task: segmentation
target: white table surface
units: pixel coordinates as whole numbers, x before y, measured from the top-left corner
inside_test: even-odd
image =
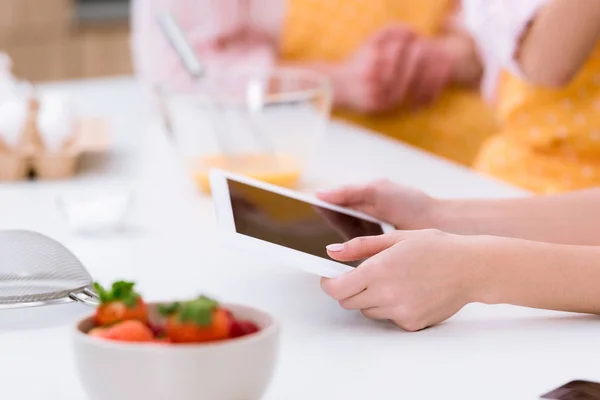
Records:
[[[210,199],[199,194],[154,120],[148,117],[141,91],[133,81],[125,78],[60,84],[52,88],[73,93],[83,114],[109,117],[113,126],[114,152],[109,158],[87,161],[84,173],[69,183],[0,184],[0,228],[33,229],[61,240],[79,256],[96,279],[106,282],[119,278],[134,279],[150,300],[196,295],[201,292],[263,308],[277,315],[284,325],[280,362],[266,400],[347,399],[534,399],[545,392],[574,378],[600,380],[600,321],[593,317],[498,306],[471,305],[443,325],[417,333],[406,333],[391,326],[366,320],[358,313],[344,311],[320,291],[318,278],[298,271],[284,269],[266,259],[259,259],[219,246],[214,237],[214,217]],[[452,197],[520,196],[518,191],[422,153],[355,128],[334,124],[329,130],[326,141],[307,178],[307,187],[320,187],[384,177],[428,190],[433,195]],[[4,313],[0,312],[0,398],[5,399],[36,400],[41,399],[84,400],[72,360],[69,325],[23,330],[12,329]],[[105,237],[86,237],[70,233],[55,204],[56,195],[70,191],[100,190],[130,187],[136,196],[136,207],[128,231]]]

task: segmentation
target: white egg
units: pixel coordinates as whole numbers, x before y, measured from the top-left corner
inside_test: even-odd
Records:
[[[46,94],[41,97],[40,102],[40,108],[37,122],[37,126],[46,149],[50,151],[58,151],[63,147],[67,139],[73,134],[75,123],[73,108],[68,98],[65,96],[54,94]]]
[[[15,92],[15,85],[13,81],[6,77],[0,76],[0,103],[3,103],[7,101],[13,100],[18,98]]]
[[[17,90],[18,82],[16,78],[12,75],[12,61],[10,57],[5,53],[0,52],[0,103],[7,101],[17,99]]]
[[[9,72],[12,70],[13,64],[11,57],[6,53],[4,52],[0,52],[0,71],[4,71]]]
[[[20,100],[8,100],[0,103],[0,136],[9,147],[13,147],[17,146],[27,120],[28,114],[28,105],[26,101]]]

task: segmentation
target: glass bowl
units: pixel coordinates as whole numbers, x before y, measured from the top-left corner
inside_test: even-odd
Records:
[[[218,74],[211,74],[211,78],[186,87],[162,87],[157,90],[159,104],[167,127],[179,152],[200,189],[205,192],[210,192],[208,175],[211,168],[218,168],[292,189],[299,184],[307,163],[321,142],[331,111],[332,93],[330,83],[325,76],[311,71],[291,68],[276,68],[265,73],[229,71]]]

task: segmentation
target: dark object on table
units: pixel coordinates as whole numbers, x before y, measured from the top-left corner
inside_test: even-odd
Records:
[[[596,400],[600,399],[600,383],[580,380],[576,380],[568,383],[542,396],[541,399],[564,400]]]

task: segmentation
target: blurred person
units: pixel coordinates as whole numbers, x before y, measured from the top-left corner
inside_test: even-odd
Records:
[[[386,0],[327,0],[195,0],[136,0],[133,5],[133,47],[137,70],[142,79],[149,84],[190,84],[189,79],[156,24],[156,14],[167,7],[177,16],[200,57],[212,71],[223,71],[241,64],[263,70],[276,64],[314,69],[330,77],[334,88],[334,116],[360,125],[466,165],[471,163],[481,144],[497,127],[493,111],[480,97],[478,90],[483,68],[473,41],[453,18],[457,5],[454,0],[414,0],[408,1]]]
[[[600,280],[600,227],[597,222],[600,218],[600,187],[571,193],[508,199],[435,199],[418,190],[408,188],[386,181],[379,181],[368,185],[349,187],[318,194],[322,200],[338,205],[355,209],[392,224],[400,230],[382,235],[356,238],[344,243],[333,243],[327,247],[328,255],[337,261],[346,262],[367,259],[356,268],[336,279],[322,279],[322,288],[346,310],[359,310],[367,317],[380,320],[390,320],[406,330],[415,331],[437,324],[451,317],[469,303],[504,304],[570,312],[600,314],[600,298],[597,293]],[[341,223],[339,229],[348,229]]]
[[[486,54],[486,58],[503,68],[495,93],[495,104],[502,127],[499,133],[485,143],[475,163],[476,169],[537,193],[563,192],[600,185],[600,42],[600,2],[593,0],[570,1],[566,0],[462,0],[466,24]]]

